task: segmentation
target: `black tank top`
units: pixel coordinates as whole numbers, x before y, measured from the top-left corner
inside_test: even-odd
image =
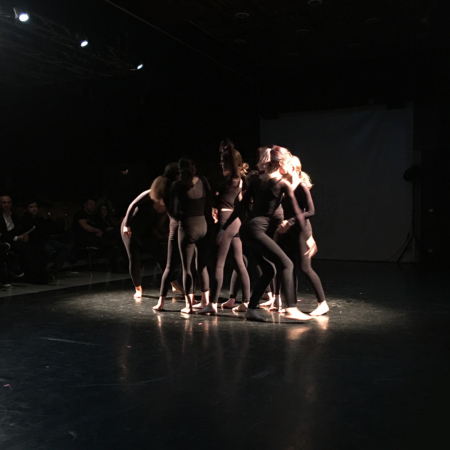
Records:
[[[254,202],[251,217],[273,217],[281,203],[282,197],[282,191],[277,187],[281,179],[277,180],[270,178],[264,181],[259,177],[252,177],[250,188],[253,192],[253,198]]]
[[[226,178],[220,183],[216,197],[216,207],[219,209],[234,209],[236,199],[242,191],[242,184],[243,184],[241,179],[234,179]]]
[[[190,188],[188,188],[179,181],[176,181],[173,185],[173,205],[171,208],[171,215],[176,218],[180,219],[190,217],[203,216],[205,213],[205,207],[206,195],[205,186],[203,181],[200,177],[197,182]]]

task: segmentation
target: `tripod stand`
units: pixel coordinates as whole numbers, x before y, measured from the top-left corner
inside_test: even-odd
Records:
[[[412,184],[412,217],[411,230],[410,235],[400,255],[397,260],[397,263],[400,263],[402,259],[408,250],[411,249],[412,257],[412,262],[418,262],[417,251],[419,247],[420,229],[420,185],[418,177],[409,180]]]

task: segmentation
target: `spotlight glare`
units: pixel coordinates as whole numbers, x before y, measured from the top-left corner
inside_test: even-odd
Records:
[[[29,15],[25,12],[23,12],[19,14],[18,18],[21,22],[25,22],[29,20]]]
[[[83,40],[82,42],[81,40],[80,46],[82,47],[86,47],[88,45],[88,41],[87,40]]]
[[[140,63],[137,67],[137,70],[139,70],[143,68],[144,66],[145,65],[141,63],[141,65]]]

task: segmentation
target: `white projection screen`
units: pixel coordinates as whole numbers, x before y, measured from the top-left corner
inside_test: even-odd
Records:
[[[261,144],[266,145],[276,144],[288,148],[301,159],[304,171],[310,174],[314,185],[311,191],[317,213],[311,223],[319,251],[315,258],[334,260],[381,261],[395,260],[394,256],[406,241],[412,222],[412,185],[403,179],[403,173],[412,164],[413,108],[409,107],[401,110],[378,109],[333,111],[283,116],[278,120],[261,120]],[[405,255],[404,262],[411,256]]]

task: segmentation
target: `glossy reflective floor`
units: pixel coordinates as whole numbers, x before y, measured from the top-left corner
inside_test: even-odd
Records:
[[[385,264],[321,262],[315,264],[323,282],[331,308],[329,315],[304,324],[288,323],[277,314],[264,313],[268,323],[247,323],[241,316],[226,312],[214,317],[182,316],[179,311],[183,305],[178,297],[168,302],[166,312],[154,313],[151,308],[156,303],[158,276],[146,277],[146,296],[140,304],[133,301],[131,283],[121,281],[85,286],[81,292],[66,290],[0,298],[0,450],[109,449],[258,449],[297,450],[322,449],[404,449],[423,444],[423,448],[434,448],[446,435],[449,362],[449,284],[446,279],[419,273],[414,267]],[[313,310],[314,300],[303,281],[299,286],[300,308],[305,311]]]

